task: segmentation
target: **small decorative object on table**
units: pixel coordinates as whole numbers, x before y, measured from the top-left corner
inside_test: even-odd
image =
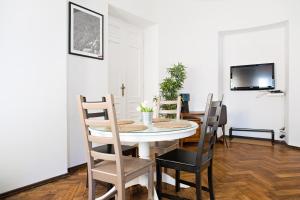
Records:
[[[184,113],[189,113],[189,108],[190,94],[188,93],[182,93],[180,94],[182,101],[182,105],[181,112]]]
[[[138,111],[142,113],[142,120],[145,125],[150,125],[152,124],[153,112],[153,107],[149,105],[147,101],[144,101],[144,102],[140,104],[137,108],[137,112]]]

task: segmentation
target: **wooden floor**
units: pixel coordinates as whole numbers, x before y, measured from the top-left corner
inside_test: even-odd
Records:
[[[283,145],[277,144],[273,147],[249,144],[231,143],[229,149],[224,148],[223,144],[218,144],[215,151],[214,170],[215,194],[217,200],[300,200],[300,150],[292,149]],[[80,200],[87,199],[87,190],[85,186],[86,174],[85,169],[79,169],[66,178],[19,194],[5,199],[10,200],[66,200],[73,199]],[[147,190],[143,187],[136,186],[126,190],[127,199],[136,200],[146,199]],[[195,192],[192,187],[187,189],[183,189],[177,194],[193,200]],[[102,186],[98,184],[96,193],[100,194],[106,189]],[[174,193],[174,186],[164,185],[164,189]],[[188,174],[183,174],[184,179],[192,180],[195,178]],[[203,176],[203,181],[206,185],[206,174],[204,171]],[[209,199],[207,194],[204,192],[203,199]],[[195,146],[189,146],[188,149],[195,149]]]

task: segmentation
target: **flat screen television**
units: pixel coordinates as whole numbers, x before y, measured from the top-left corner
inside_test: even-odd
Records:
[[[265,63],[263,64],[242,65],[238,66],[231,66],[230,71],[230,80],[231,78],[230,84],[231,90],[268,90],[275,89],[274,65],[274,63]]]

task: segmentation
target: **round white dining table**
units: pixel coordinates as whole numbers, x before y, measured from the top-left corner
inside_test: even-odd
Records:
[[[152,125],[148,126],[148,129],[141,131],[136,131],[123,133],[119,133],[121,143],[138,143],[139,157],[145,159],[150,159],[150,145],[152,142],[165,141],[169,141],[188,137],[195,134],[197,127],[198,129],[198,124],[194,122],[190,121],[191,126],[184,128],[170,128],[172,129],[164,128],[158,128]],[[137,178],[131,181],[126,184],[126,188],[138,184],[147,187],[148,181],[148,177],[145,175]],[[99,135],[104,136],[111,137],[111,132],[106,131],[104,128],[89,128],[91,134],[96,136]],[[162,176],[162,181],[170,184],[175,186],[175,179],[167,174],[163,173]],[[154,200],[158,199],[155,189],[154,190]],[[179,186],[186,188],[189,186],[182,184]]]

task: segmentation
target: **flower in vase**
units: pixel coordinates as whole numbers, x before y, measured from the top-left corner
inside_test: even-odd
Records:
[[[153,112],[153,109],[151,105],[148,105],[150,104],[146,101],[145,101],[141,103],[140,104],[137,108],[137,111],[142,112]]]

